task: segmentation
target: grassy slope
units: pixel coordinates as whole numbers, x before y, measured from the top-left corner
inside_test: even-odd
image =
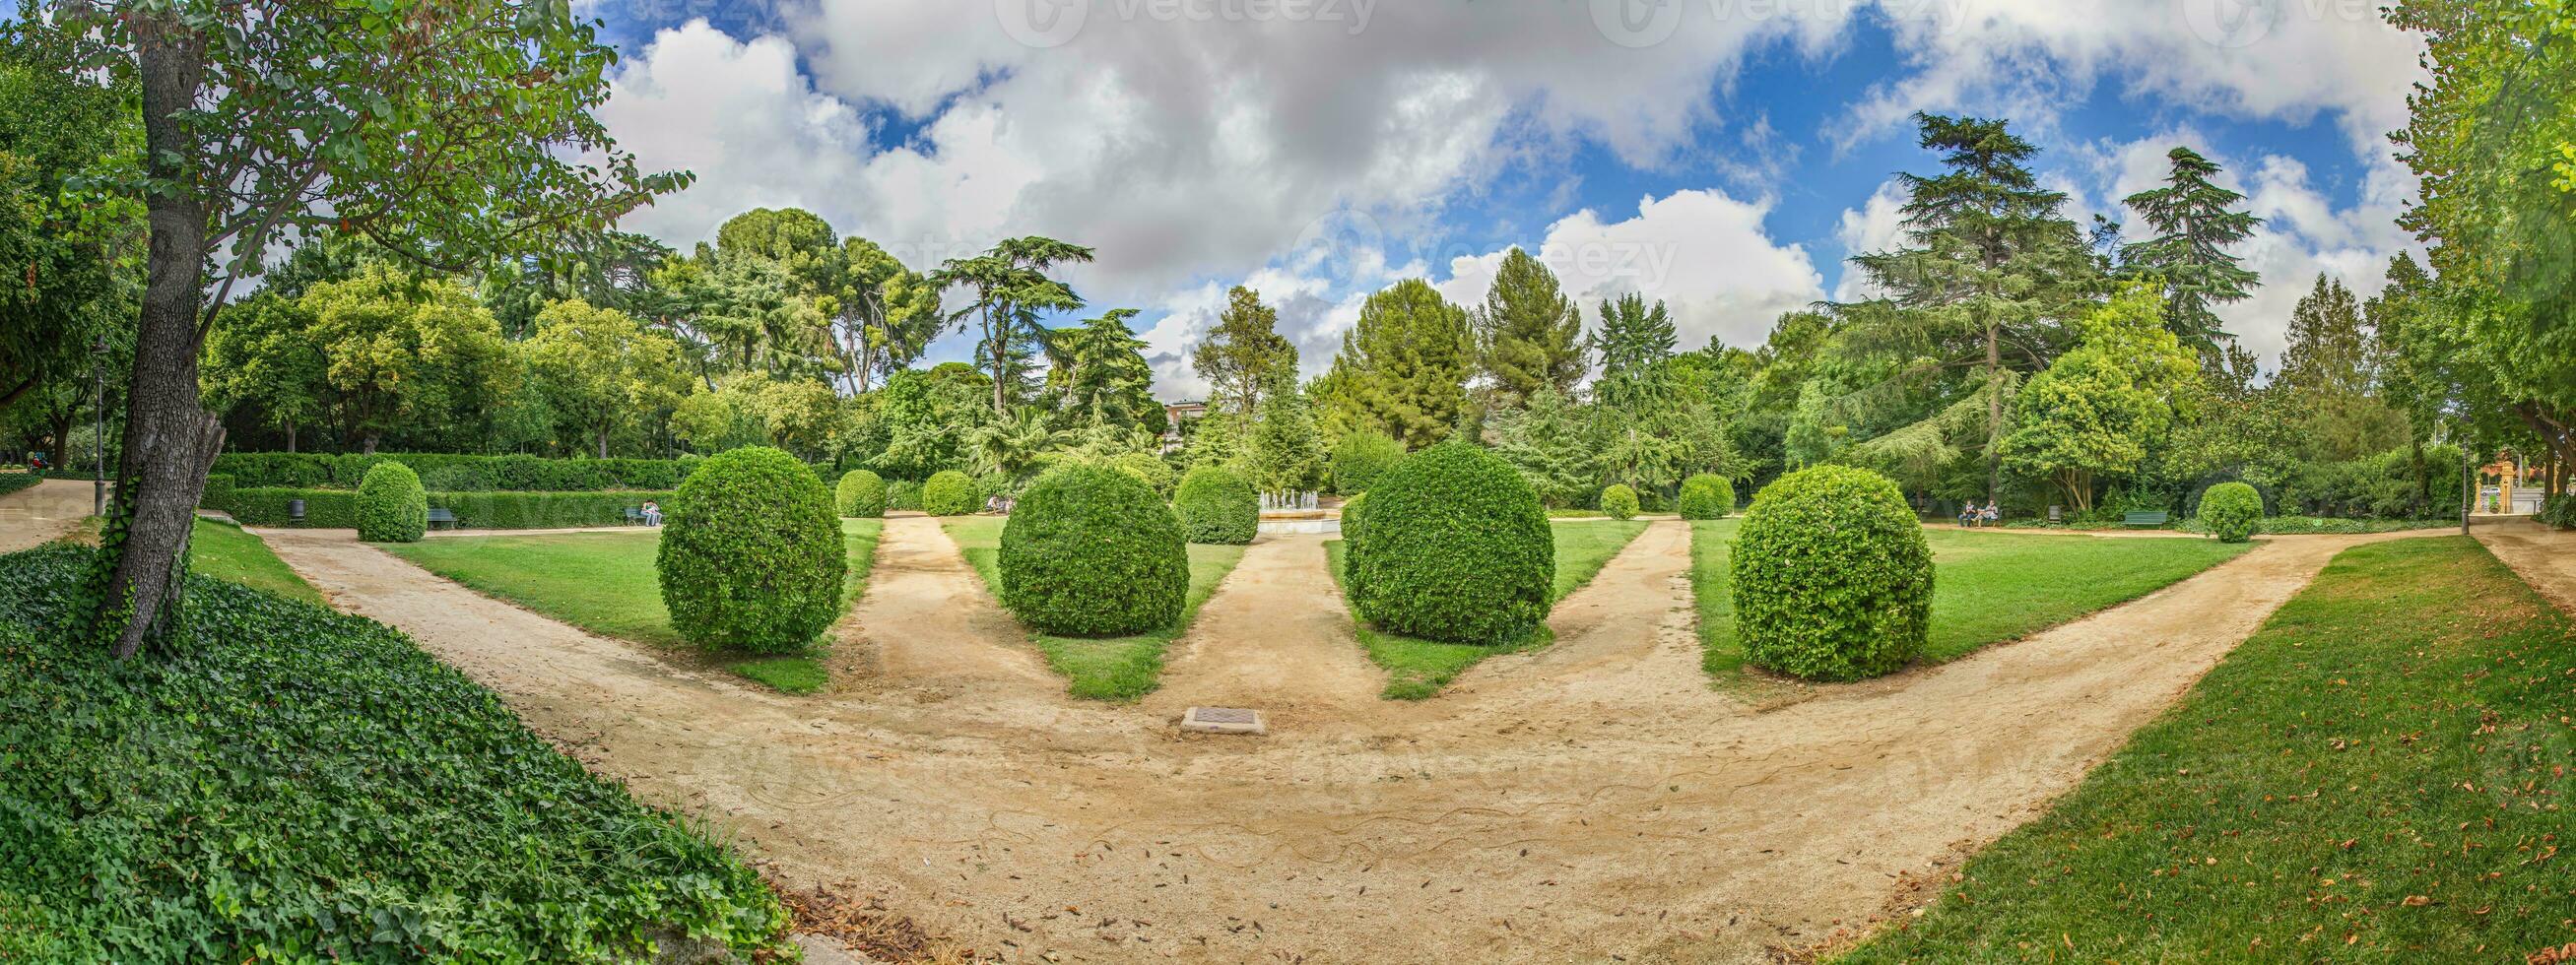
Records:
[[[382,548],[461,585],[604,636],[669,647],[688,646],[670,626],[654,566],[659,532],[639,527],[630,531],[514,536],[441,537],[410,544],[380,544]],[[730,665],[735,672],[789,692],[812,692],[828,682],[828,675],[812,656],[784,656],[745,661]],[[853,605],[864,589],[881,525],[879,520],[846,519],[841,522],[850,566],[843,605]]]
[[[1459,673],[1491,655],[1535,648],[1552,641],[1552,632],[1543,624],[1527,639],[1494,646],[1437,642],[1379,631],[1363,621],[1356,626],[1357,636],[1373,661],[1388,670],[1391,677],[1383,695],[1389,699],[1422,700],[1435,695]],[[1646,522],[1602,520],[1552,524],[1556,568],[1551,600],[1560,600],[1591,581],[1613,556],[1647,528]],[[1344,567],[1344,542],[1335,540],[1326,543],[1330,568],[1338,586]]]
[[[1157,688],[1166,650],[1192,623],[1199,609],[1242,558],[1246,547],[1192,544],[1188,547],[1191,576],[1184,612],[1175,627],[1160,632],[1113,638],[1073,638],[1031,633],[1030,638],[1055,670],[1069,678],[1068,693],[1079,698],[1126,702],[1138,699]],[[943,526],[994,595],[999,597],[998,544],[1006,517],[970,516],[943,519]]]
[[[2164,715],[2043,816],[1980,853],[1927,916],[1846,956],[1848,961],[2120,960],[2511,960],[2576,938],[2576,874],[2565,855],[2568,799],[2576,793],[2576,734],[2567,721],[2576,668],[2573,627],[2480,547],[2462,538],[2424,538],[2349,549]]]
[[[2018,638],[2148,594],[2249,550],[2250,544],[2222,544],[2205,540],[2096,538],[1934,529],[1927,531],[1936,565],[1932,626],[1922,659],[1935,663],[1952,661],[1994,643]],[[1701,620],[1705,670],[1725,681],[1740,672],[1745,658],[1733,630],[1728,548],[1741,519],[1694,522],[1693,583]]]
[[[190,569],[192,573],[230,581],[299,601],[322,605],[324,598],[282,562],[259,537],[229,523],[199,517],[195,522],[191,540]]]

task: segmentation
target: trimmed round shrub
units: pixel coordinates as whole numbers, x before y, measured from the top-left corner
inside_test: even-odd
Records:
[[[933,475],[921,486],[921,511],[934,516],[952,516],[973,513],[979,508],[978,490],[973,480],[964,473],[953,470],[944,470]]]
[[[1172,503],[1188,542],[1206,544],[1237,545],[1249,544],[1256,537],[1259,514],[1259,499],[1249,483],[1228,470],[1209,464],[1193,468],[1183,477]]]
[[[2229,482],[2210,487],[2203,495],[2199,505],[2199,518],[2204,527],[2223,543],[2242,543],[2251,539],[2263,515],[2261,495],[2252,485],[2241,482]]]
[[[837,485],[835,495],[836,508],[840,516],[856,518],[877,518],[883,515],[887,507],[887,485],[878,474],[868,470],[854,470],[844,474]]]
[[[656,564],[661,591],[673,628],[684,638],[710,650],[738,653],[793,653],[802,651],[838,618],[847,560],[832,495],[814,472],[787,453],[771,447],[743,447],[711,456],[684,480],[667,505]]]
[[[414,542],[422,539],[427,523],[426,492],[415,471],[400,463],[388,461],[375,464],[366,473],[357,491],[357,526],[360,540],[372,542]]]
[[[1331,452],[1331,473],[1335,492],[1350,497],[1364,492],[1373,481],[1405,457],[1406,452],[1402,444],[1384,433],[1375,429],[1362,429],[1345,434],[1336,441]]]
[[[1726,477],[1704,473],[1692,476],[1683,483],[1678,500],[1678,512],[1682,518],[1692,520],[1711,520],[1724,518],[1733,511],[1735,499],[1732,483]]]
[[[1070,465],[1043,474],[1022,494],[1000,537],[998,560],[1002,602],[1026,625],[1039,632],[1067,636],[1117,636],[1167,628],[1179,621],[1190,581],[1188,553],[1178,517],[1146,484],[1123,471],[1095,465]]]
[[[1639,510],[1639,499],[1634,489],[1624,484],[1615,484],[1604,489],[1599,500],[1599,508],[1608,516],[1617,520],[1628,520],[1633,518]]]
[[[1810,680],[1847,681],[1887,674],[1907,664],[1926,641],[1934,578],[1931,556],[1921,525],[1894,482],[1870,470],[1826,465],[1791,473],[1761,490],[1747,513],[1731,554],[1732,595],[1737,632],[1750,663]]]
[[[1369,484],[1363,527],[1346,545],[1347,584],[1354,611],[1383,630],[1437,641],[1502,645],[1520,640],[1536,629],[1549,611],[1554,573],[1553,541],[1548,520],[1535,492],[1516,469],[1492,453],[1461,441],[1448,441],[1413,454]]]

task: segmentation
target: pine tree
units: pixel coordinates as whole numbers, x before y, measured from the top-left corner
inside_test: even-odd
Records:
[[[2359,305],[2348,287],[2320,273],[2311,291],[2294,309],[2281,370],[2269,389],[2287,402],[2300,427],[2298,435],[2305,455],[2314,461],[2342,462],[2386,451],[2403,444],[2403,419],[2379,398],[2373,340],[2364,327]]]
[[[1287,496],[1319,488],[1327,458],[1312,408],[1294,380],[1294,366],[1274,367],[1265,374],[1259,418],[1252,432],[1247,460],[1252,483],[1259,491],[1276,496]]]
[[[1266,374],[1281,366],[1293,373],[1298,360],[1294,345],[1276,332],[1276,310],[1262,303],[1258,292],[1240,285],[1229,291],[1229,301],[1217,324],[1193,350],[1192,361],[1196,372],[1211,385],[1211,409],[1247,416],[1257,411]]]
[[[1583,408],[1552,386],[1543,386],[1527,398],[1524,406],[1496,410],[1487,424],[1496,441],[1496,453],[1520,470],[1547,507],[1564,508],[1578,506],[1598,489],[1599,465]]]
[[[1152,369],[1141,353],[1146,345],[1125,322],[1138,313],[1136,309],[1115,309],[1073,328],[1050,330],[1044,342],[1052,363],[1046,383],[1062,410],[1092,424],[1128,428],[1147,422],[1146,410],[1155,406],[1151,397]]]
[[[1667,392],[1665,362],[1672,357],[1677,334],[1664,303],[1658,299],[1650,309],[1640,295],[1631,293],[1613,302],[1605,299],[1599,308],[1603,326],[1592,336],[1591,349],[1600,357],[1604,373],[1595,387],[1596,399],[1609,408],[1632,414],[1662,398]]]
[[[1542,263],[1517,246],[1508,249],[1476,317],[1486,374],[1491,378],[1494,407],[1518,407],[1543,387],[1571,394],[1585,373],[1581,315],[1575,304],[1562,293],[1557,277]]]
[[[1414,450],[1445,439],[1457,426],[1466,408],[1465,380],[1470,370],[1472,338],[1467,311],[1445,301],[1424,279],[1407,279],[1368,297],[1354,328],[1347,333],[1329,380],[1336,397],[1326,404],[1345,413],[1343,428],[1351,428],[1350,421],[1377,426]]]
[[[2259,281],[2259,274],[2241,267],[2239,258],[2226,249],[2247,239],[2262,220],[2237,208],[2245,196],[2213,183],[2221,166],[2186,147],[2176,146],[2168,155],[2173,167],[2164,187],[2144,191],[2124,199],[2158,233],[2151,239],[2120,248],[2125,270],[2134,277],[2159,276],[2165,289],[2165,324],[2188,346],[2201,354],[2207,367],[2223,359],[2223,344],[2232,342],[2212,306],[2244,300]]]

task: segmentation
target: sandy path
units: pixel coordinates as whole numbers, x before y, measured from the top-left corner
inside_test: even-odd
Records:
[[[1263,708],[1270,728],[1315,728],[1378,710],[1387,675],[1366,658],[1355,638],[1349,614],[1331,578],[1322,534],[1264,537],[1247,548],[1241,561],[1203,606],[1187,635],[1173,646],[1160,687],[1142,705],[1151,713],[1175,718],[1190,706],[1246,706]]]
[[[29,488],[0,497],[0,553],[13,552],[35,547],[59,538],[73,529],[91,514],[94,498],[93,483],[61,480],[44,480]]]
[[[2178,695],[2340,550],[2375,537],[2286,537],[2132,604],[1955,662],[1756,714],[1704,684],[1687,645],[1686,537],[1676,525],[1653,527],[1560,610],[1556,648],[1498,669],[1458,694],[1279,729],[1269,738],[1181,738],[1155,710],[1082,705],[1015,685],[963,688],[973,699],[923,702],[902,688],[791,699],[672,669],[637,648],[588,636],[458,588],[336,533],[265,533],[288,561],[340,604],[408,629],[429,649],[503,692],[530,722],[651,800],[716,818],[796,877],[853,885],[967,945],[1010,958],[1365,961],[1751,960],[1867,921],[1903,884],[2029,818]],[[1171,695],[1229,676],[1201,663],[1240,653],[1313,653],[1313,625],[1283,618],[1331,586],[1285,539],[1244,568],[1200,616],[1205,640],[1175,668]],[[882,598],[979,592],[970,572],[911,556],[938,548],[890,525],[879,578],[858,615],[862,633],[896,635],[935,625],[939,607]]]
[[[994,686],[1062,691],[1063,683],[1025,642],[1025,634],[992,597],[935,517],[911,516],[884,520],[867,592],[842,623],[842,642],[835,655],[835,667],[886,684],[929,686],[961,693],[972,687],[990,698]]]
[[[2576,616],[2576,531],[2558,531],[2523,517],[2479,517],[2473,522],[2472,534],[2525,581],[2563,611]]]

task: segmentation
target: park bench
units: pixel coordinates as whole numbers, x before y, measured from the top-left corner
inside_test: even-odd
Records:
[[[443,523],[451,527],[462,525],[459,519],[451,510],[446,508],[431,508],[427,510],[426,520],[428,527],[435,528]]]
[[[2130,511],[2124,513],[2123,522],[2126,527],[2154,527],[2166,525],[2169,520],[2169,513],[2164,511]]]
[[[624,520],[627,525],[641,525],[645,523],[645,517],[640,507],[626,507],[624,511]]]

